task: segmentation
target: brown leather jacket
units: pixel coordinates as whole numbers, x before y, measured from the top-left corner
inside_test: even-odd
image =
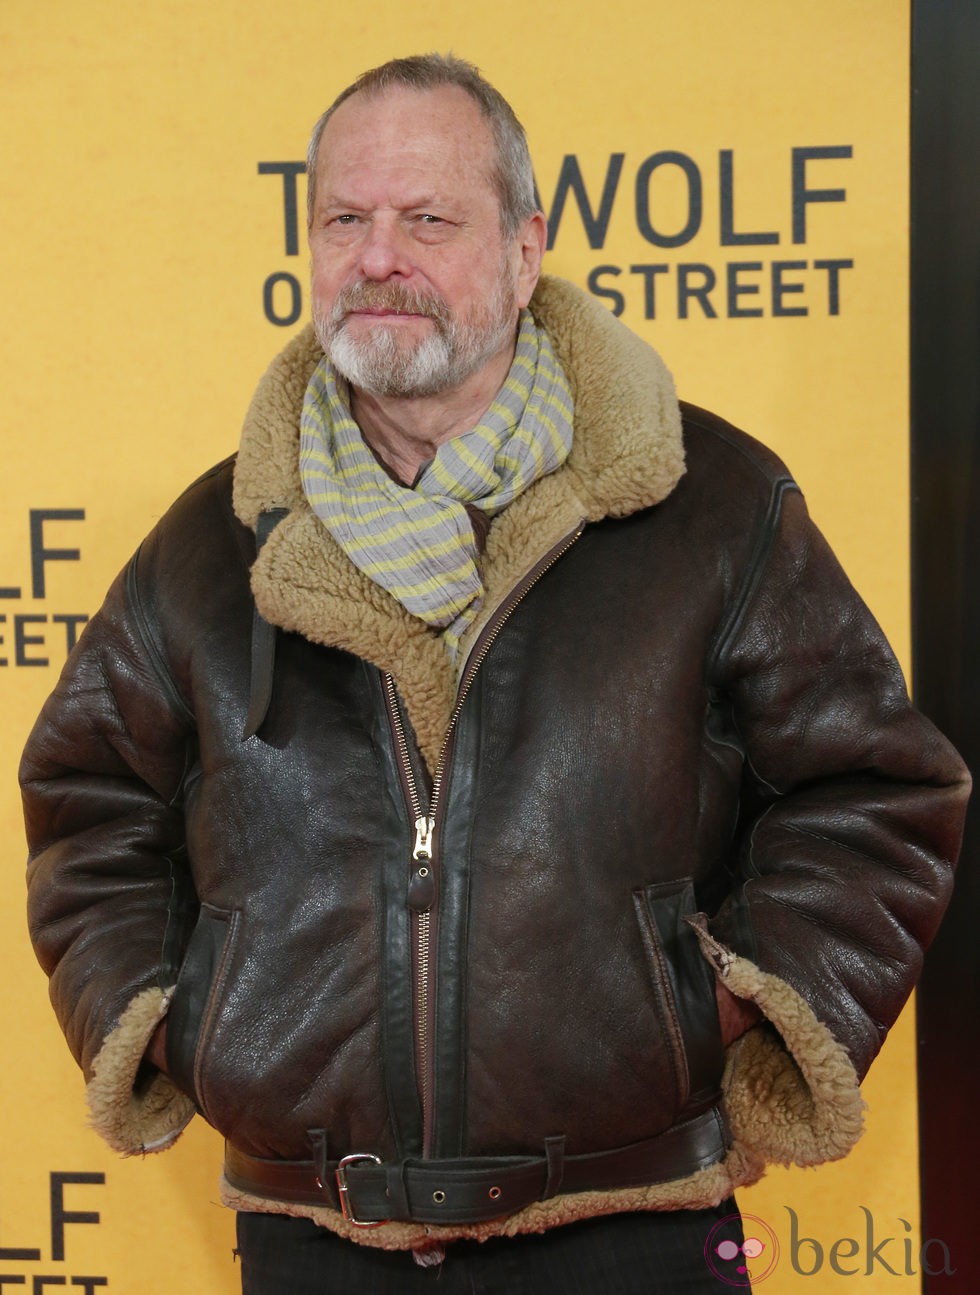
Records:
[[[969,779],[951,747],[910,704],[890,649],[808,517],[800,492],[774,455],[714,416],[677,404],[658,358],[587,297],[552,280],[534,298],[576,394],[575,446],[566,466],[530,489],[491,526],[486,555],[487,597],[456,679],[437,637],[352,567],[304,504],[296,467],[297,407],[318,350],[307,332],[274,364],[255,397],[240,454],[191,486],[150,535],[89,626],[36,726],[24,758],[32,933],[65,1034],[89,1078],[93,1117],[112,1144],[127,1152],[168,1145],[196,1108],[247,1158],[329,1165],[347,1153],[370,1153],[385,1163],[543,1156],[547,1138],[570,1158],[644,1142],[710,1110],[725,1089],[734,1145],[666,1182],[614,1181],[601,1191],[556,1192],[503,1218],[430,1226],[406,1218],[357,1237],[379,1245],[422,1245],[440,1237],[546,1226],[600,1210],[704,1203],[757,1176],[766,1158],[812,1163],[845,1153],[861,1129],[857,1083],[908,996],[948,898]],[[716,971],[768,1018],[724,1055],[713,994]],[[258,1202],[231,1172],[226,1196],[234,1203],[304,1213],[345,1232],[331,1184],[320,1203],[271,1189]],[[150,1032],[167,1012],[170,1079],[139,1065]],[[255,530],[272,531],[257,560]]]

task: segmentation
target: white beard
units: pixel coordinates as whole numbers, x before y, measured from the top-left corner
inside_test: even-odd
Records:
[[[478,318],[465,322],[452,315],[443,301],[394,284],[359,283],[341,293],[329,318],[313,313],[317,337],[336,371],[354,387],[379,397],[425,397],[455,389],[487,363],[513,335],[515,324],[514,293],[502,269],[496,293]],[[398,325],[387,328],[381,320],[372,326],[370,336],[354,339],[347,324],[347,313],[363,305],[378,306],[423,314],[432,319],[433,329],[429,336],[413,343],[398,335]]]

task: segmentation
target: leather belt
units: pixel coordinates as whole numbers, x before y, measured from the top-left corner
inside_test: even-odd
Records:
[[[255,1158],[226,1143],[225,1175],[231,1187],[256,1196],[340,1210],[353,1224],[369,1226],[395,1220],[437,1224],[473,1224],[513,1212],[555,1194],[649,1185],[683,1178],[724,1158],[732,1139],[721,1104],[650,1139],[608,1151],[564,1156],[562,1138],[548,1138],[545,1155],[445,1159],[413,1159],[384,1164],[374,1154],[356,1153],[337,1161],[288,1161]]]

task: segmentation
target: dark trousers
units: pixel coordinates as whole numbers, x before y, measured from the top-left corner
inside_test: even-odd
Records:
[[[731,1220],[711,1237],[714,1244],[724,1236],[741,1245],[742,1229],[734,1199],[711,1210],[612,1215],[567,1225],[544,1233],[492,1239],[482,1243],[464,1241],[448,1244],[443,1263],[423,1269],[408,1252],[392,1252],[352,1243],[306,1220],[276,1215],[244,1213],[238,1215],[238,1239],[243,1295],[451,1295],[686,1295],[730,1295],[733,1284],[747,1290],[744,1278],[734,1283],[716,1277],[704,1254],[707,1237],[722,1220]]]

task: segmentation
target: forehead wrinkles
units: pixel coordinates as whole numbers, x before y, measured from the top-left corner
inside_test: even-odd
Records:
[[[325,127],[317,160],[317,182],[334,192],[346,182],[369,188],[386,178],[401,186],[418,185],[420,199],[432,191],[434,181],[452,193],[483,183],[497,201],[496,170],[498,161],[496,143],[490,126],[471,97],[455,87],[443,87],[432,92],[393,88],[376,96],[360,92],[342,103]]]

